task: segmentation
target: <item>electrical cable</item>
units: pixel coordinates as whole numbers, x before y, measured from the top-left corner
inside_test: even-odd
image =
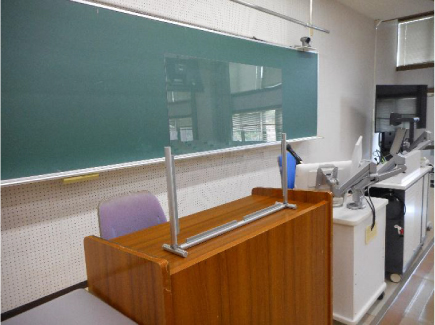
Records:
[[[369,206],[372,211],[372,222],[371,229],[372,231],[375,225],[376,219],[376,213],[375,208],[370,195],[370,187],[367,187],[367,190],[368,196],[364,196]]]
[[[401,198],[397,197],[396,197],[398,201],[402,204],[403,208],[403,215],[405,215],[407,210],[406,208],[406,204],[405,203]]]
[[[389,200],[390,203],[390,197],[391,198],[395,200],[401,204],[403,213],[403,217],[406,213],[406,205],[404,201],[399,197],[392,192],[389,192],[381,196],[381,198],[384,198]],[[400,221],[399,224],[399,226],[403,227],[403,225]]]

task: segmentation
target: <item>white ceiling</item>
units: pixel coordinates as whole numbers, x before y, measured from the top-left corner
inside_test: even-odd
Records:
[[[387,20],[422,13],[434,10],[434,0],[337,0],[341,3],[375,20]]]

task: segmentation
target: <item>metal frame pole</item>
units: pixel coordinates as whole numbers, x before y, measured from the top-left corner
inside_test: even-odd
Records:
[[[282,180],[283,200],[283,204],[287,205],[288,203],[288,175],[287,162],[286,135],[285,133],[282,133],[281,151],[282,161],[281,166],[282,164]]]
[[[175,185],[174,170],[174,162],[173,157],[171,153],[171,147],[165,147],[165,159],[166,169],[167,191],[168,201],[170,222],[171,236],[171,246],[174,247],[178,246],[177,240],[177,236],[179,232],[178,221],[178,213],[176,205]]]
[[[309,28],[317,30],[326,33],[330,34],[330,31],[324,28],[319,27],[311,24],[312,23],[307,23],[279,13],[260,6],[255,5],[251,3],[239,0],[229,0],[231,1],[251,8],[260,11],[280,18],[286,20],[303,26]]]
[[[172,180],[173,200],[172,200],[174,215],[175,216],[176,232],[177,236],[180,232],[179,220],[178,213],[178,204],[176,188],[175,166],[175,159],[173,155],[171,155],[171,162],[172,176]]]
[[[165,147],[165,159],[166,169],[167,189],[169,212],[170,222],[171,244],[164,244],[163,247],[166,250],[183,257],[186,257],[188,253],[184,250],[178,245],[177,237],[180,231],[179,224],[178,216],[177,199],[176,193],[175,172],[174,158],[171,153],[171,147]]]

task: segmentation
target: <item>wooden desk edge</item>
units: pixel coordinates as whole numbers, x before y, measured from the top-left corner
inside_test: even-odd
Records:
[[[84,239],[84,245],[89,291],[134,321],[141,324],[173,324],[171,282],[169,271],[168,262],[163,259],[156,258],[95,236],[89,236]],[[124,297],[119,300],[119,296]]]
[[[318,203],[324,200],[332,203],[332,193],[327,191],[314,191],[294,189],[292,190],[288,190],[288,200],[295,201],[311,203]],[[282,199],[283,195],[282,189],[276,188],[268,188],[258,187],[252,189],[252,195],[266,196],[270,197],[274,197]],[[331,206],[331,214],[332,212],[332,204]]]

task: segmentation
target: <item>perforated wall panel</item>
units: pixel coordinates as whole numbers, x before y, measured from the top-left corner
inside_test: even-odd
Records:
[[[168,214],[165,171],[164,163],[104,173],[97,180],[65,185],[59,180],[3,188],[2,194],[2,312],[9,310],[80,282],[86,280],[83,245],[84,236],[98,235],[97,210],[98,203],[105,199],[125,193],[142,190],[148,190],[157,195],[167,216]],[[279,145],[272,148],[229,153],[176,162],[176,175],[180,216],[184,216],[228,202],[249,195],[252,188],[257,186],[280,187],[280,181],[276,158],[279,153]]]
[[[303,27],[227,0],[195,0],[185,1],[181,0],[171,1],[156,1],[150,0],[146,1],[126,0],[98,0],[97,2],[102,4],[111,5],[121,8],[153,16],[166,18],[166,19],[204,27],[215,30],[248,37],[254,37],[271,42],[287,45],[292,45],[299,44],[299,38],[304,34],[308,34],[307,30]],[[309,22],[309,0],[275,0],[271,1],[259,0],[249,0],[250,3],[266,8],[305,22]],[[293,35],[291,38],[291,43],[289,43],[289,35]]]

